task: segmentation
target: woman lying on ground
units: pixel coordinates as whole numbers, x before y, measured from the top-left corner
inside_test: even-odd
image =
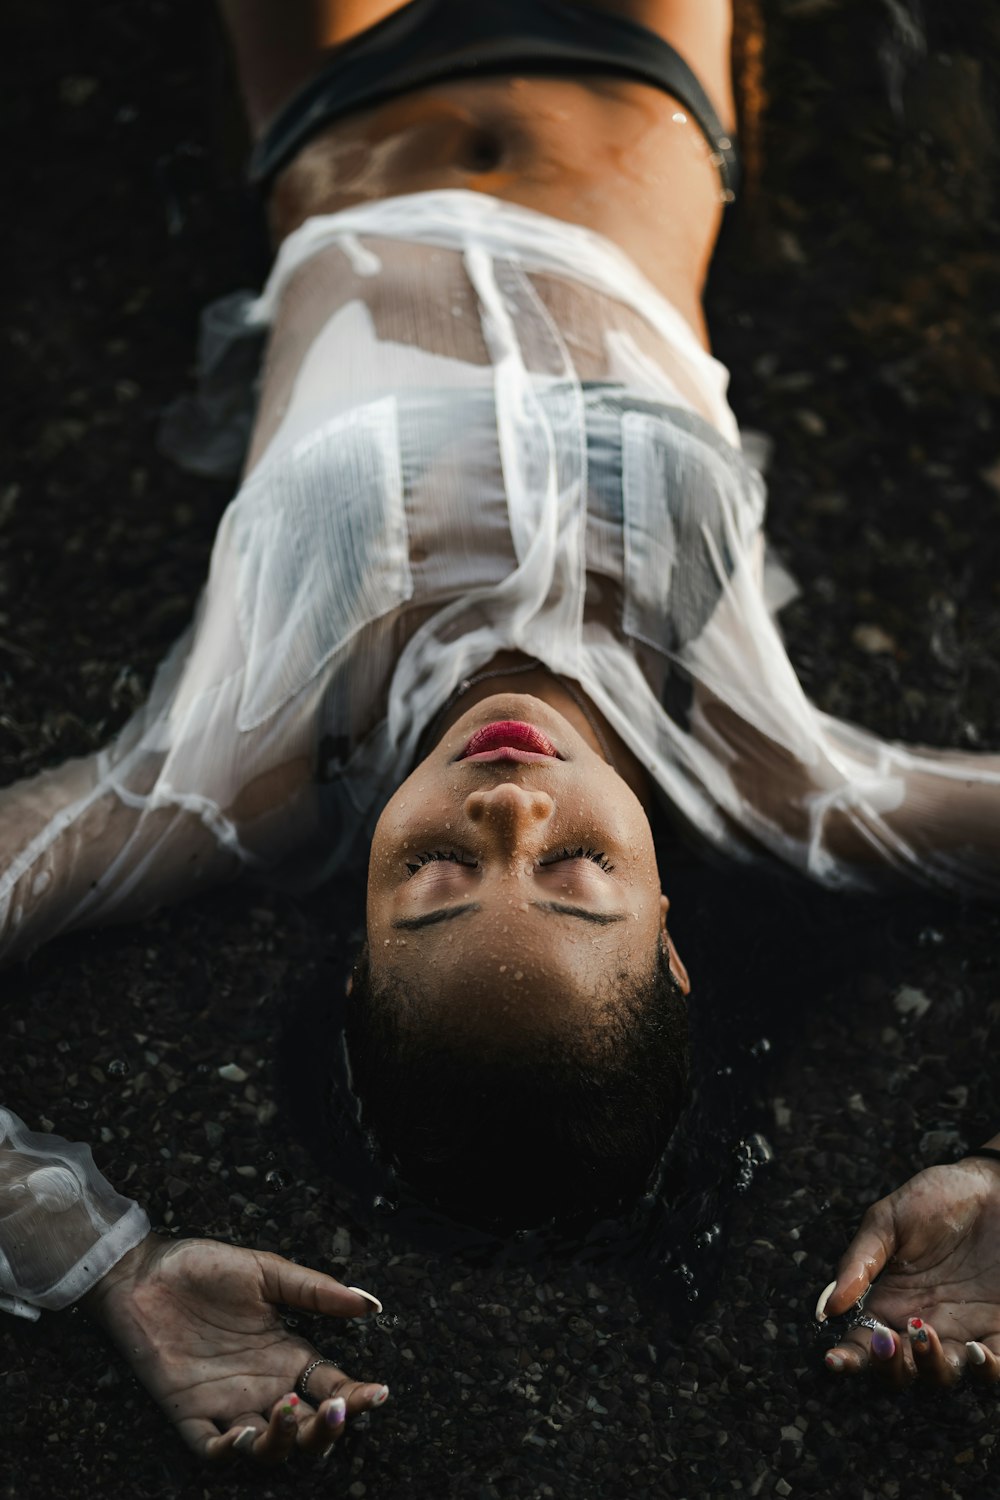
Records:
[[[671,942],[648,814],[658,803],[703,843],[743,863],[776,858],[833,887],[866,890],[890,877],[991,898],[1000,890],[1000,757],[903,749],[818,712],[803,696],[772,619],[776,598],[763,550],[763,490],[725,399],[727,373],[709,353],[700,296],[721,218],[737,187],[729,0],[637,0],[631,4],[417,0],[373,27],[392,5],[229,0],[223,7],[233,35],[278,253],[263,295],[229,304],[217,361],[266,329],[269,341],[242,484],[221,525],[196,622],[159,671],[148,704],[105,751],[8,789],[1,800],[0,943],[8,959],[73,926],[130,917],[246,871],[305,885],[368,857],[367,941],[355,967],[346,1042],[364,1119],[407,1179],[460,1217],[507,1224],[609,1209],[643,1187],[684,1101],[687,974]],[[11,1116],[0,1161],[5,1197],[0,1278],[14,1312],[64,1306],[84,1292],[184,1435],[207,1456],[243,1445],[264,1460],[327,1445],[350,1411],[385,1398],[383,1388],[354,1384],[274,1320],[273,1301],[357,1315],[364,1296],[275,1258],[204,1242],[158,1244],[144,1217],[58,1139],[26,1136]],[[1000,1165],[981,1159],[923,1173],[873,1212],[846,1258],[825,1310],[842,1313],[895,1253],[868,1306],[914,1338],[858,1328],[827,1362],[850,1372],[872,1362],[890,1381],[951,1379],[968,1359],[984,1379],[1000,1376],[1000,1288],[989,1243],[1000,1211]],[[232,1297],[226,1334],[206,1322],[221,1283]]]

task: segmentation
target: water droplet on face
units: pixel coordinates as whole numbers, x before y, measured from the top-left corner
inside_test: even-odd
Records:
[[[686,114],[680,111],[677,111],[672,114],[672,122],[679,124],[687,124],[687,118]]]

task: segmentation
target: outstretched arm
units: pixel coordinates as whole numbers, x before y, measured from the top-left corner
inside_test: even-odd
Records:
[[[0,1309],[31,1319],[80,1302],[111,1336],[184,1439],[204,1458],[221,1458],[238,1446],[265,1463],[286,1457],[293,1447],[322,1453],[342,1434],[345,1415],[385,1402],[385,1387],[353,1381],[331,1362],[318,1363],[300,1397],[293,1390],[306,1368],[322,1358],[312,1346],[286,1330],[275,1310],[280,1303],[327,1315],[359,1317],[381,1308],[376,1298],[279,1257],[208,1241],[170,1241],[153,1234],[141,1206],[117,1193],[98,1170],[89,1149],[56,1136],[30,1133],[13,1113],[0,1109]]]
[[[1000,754],[931,749],[887,742],[872,733],[821,712],[806,698],[765,601],[756,560],[747,546],[735,572],[724,581],[722,598],[701,635],[684,651],[681,662],[695,686],[690,730],[707,764],[713,795],[733,830],[831,887],[870,889],[900,881],[921,884],[956,895],[996,900],[1000,895]]]
[[[90,923],[136,917],[203,886],[233,877],[243,865],[195,814],[177,806],[149,807],[141,789],[156,782],[155,767],[150,761],[141,779],[131,777],[128,789],[119,789],[108,763],[108,752],[72,761],[0,790],[0,964],[22,957],[62,931]]]
[[[754,822],[792,840],[802,851],[809,870],[824,879],[841,871],[831,884],[873,884],[890,877],[993,900],[1000,896],[1000,755],[919,748],[880,741],[876,736],[811,709],[816,729],[808,755],[764,731],[708,692],[701,694],[699,712],[702,729],[727,759],[732,779]]]

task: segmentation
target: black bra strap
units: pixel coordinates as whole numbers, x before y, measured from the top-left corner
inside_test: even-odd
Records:
[[[963,1160],[982,1158],[1000,1162],[1000,1149],[993,1148],[984,1146],[974,1151],[965,1153]]]
[[[675,49],[651,30],[603,9],[582,8],[565,0],[414,0],[333,51],[325,67],[291,98],[256,145],[247,172],[252,185],[265,186],[314,134],[332,120],[404,92],[453,78],[504,73],[576,74],[591,71],[631,77],[663,89],[683,104],[711,147],[726,201],[734,199],[739,177],[738,151],[696,75]]]

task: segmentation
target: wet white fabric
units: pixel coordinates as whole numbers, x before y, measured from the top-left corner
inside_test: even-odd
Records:
[[[704,842],[742,861],[763,850],[833,887],[865,887],[887,870],[951,891],[997,895],[1000,758],[896,747],[818,712],[803,695],[781,642],[763,567],[764,488],[725,400],[727,376],[680,316],[615,247],[587,230],[471,192],[436,192],[374,203],[308,222],[283,244],[264,294],[228,302],[212,344],[219,372],[240,342],[270,333],[246,475],[220,526],[198,615],[159,672],[148,703],[106,751],[0,793],[0,957],[21,953],[66,927],[125,916],[247,868],[304,886],[364,856],[377,813],[413,765],[422,732],[459,683],[504,650],[519,650],[578,683],[648,770],[666,802]],[[246,432],[239,401],[216,380],[217,412]],[[231,433],[202,460],[209,469],[236,443]],[[188,462],[199,455],[187,424]]]
[[[25,1317],[38,1318],[40,1309],[60,1310],[78,1299],[149,1232],[149,1219],[139,1205],[117,1193],[98,1170],[88,1147],[55,1136],[31,1133],[13,1112],[0,1108],[0,1309]]]

